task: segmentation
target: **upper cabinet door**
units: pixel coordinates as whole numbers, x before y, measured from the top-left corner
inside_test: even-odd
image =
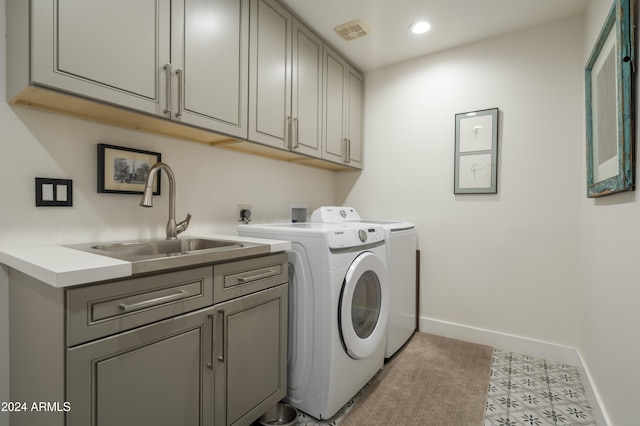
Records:
[[[166,76],[162,68],[169,58],[170,0],[141,0],[133,2],[129,0],[34,0],[32,7],[32,60],[31,79],[33,83],[61,90],[155,114],[162,114],[165,101],[162,89]]]
[[[350,66],[347,66],[346,85],[347,83],[347,99],[348,105],[345,109],[347,126],[347,153],[348,159],[347,164],[353,167],[362,168],[363,125],[364,99],[364,81],[362,75]]]
[[[250,60],[249,85],[249,140],[282,149],[289,149],[293,120],[291,116],[291,50],[292,16],[276,2],[271,0],[255,0],[251,4]]]
[[[323,115],[323,131],[324,145],[322,158],[347,165],[358,169],[362,168],[363,114],[363,77],[334,51],[325,44],[324,49],[324,92]]]
[[[345,112],[344,108],[345,102],[345,81],[344,76],[346,72],[346,63],[331,49],[327,46],[324,46],[324,95],[323,114],[324,146],[322,158],[341,163],[345,162],[346,149]]]
[[[294,18],[293,40],[292,44],[293,52],[292,85],[292,114],[293,120],[291,149],[296,152],[321,158],[322,115],[322,41]]]
[[[248,69],[249,47],[249,0],[173,0],[172,5],[172,71],[174,75],[173,94],[172,119],[203,127],[243,139],[247,138]]]

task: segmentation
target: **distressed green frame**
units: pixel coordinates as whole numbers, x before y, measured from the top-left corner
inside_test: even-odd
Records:
[[[633,31],[635,18],[633,7],[634,0],[615,0],[612,6],[601,31],[585,68],[587,161],[587,197],[591,198],[604,196],[623,191],[634,190],[634,122],[632,81],[633,77],[634,57],[634,35]],[[610,52],[603,50],[606,40],[613,31],[616,41],[613,47],[615,57],[617,81],[616,80],[617,134],[618,174],[595,182],[594,161],[595,157],[594,134],[594,124],[598,119],[598,111],[594,109],[594,99],[593,86],[595,77],[593,68],[597,61]]]

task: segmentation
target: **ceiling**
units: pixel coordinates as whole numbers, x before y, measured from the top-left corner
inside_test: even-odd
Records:
[[[580,14],[585,10],[587,0],[280,0],[285,6],[359,69],[364,72],[409,59],[511,32]],[[354,19],[362,19],[370,28],[372,33],[351,41],[345,41],[335,33],[333,28]],[[424,35],[414,35],[408,32],[408,26],[419,19],[432,21],[432,29]]]

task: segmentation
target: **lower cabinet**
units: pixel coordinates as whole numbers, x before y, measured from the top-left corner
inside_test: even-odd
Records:
[[[69,349],[67,353],[67,396],[73,407],[67,414],[68,426],[128,426],[151,425],[155,426],[248,425],[286,395],[287,314],[288,310],[287,285],[285,284],[216,305],[214,308],[205,309]]]
[[[11,401],[23,401],[30,406],[11,413],[11,425],[17,426],[248,426],[287,394],[288,294],[287,255],[282,252],[273,254],[162,273],[68,288],[55,288],[15,270],[9,271],[10,299]],[[45,413],[29,410],[33,401],[49,402]]]
[[[249,425],[277,402],[285,397],[287,388],[287,336],[288,300],[287,285],[284,285],[220,304],[215,308],[217,327],[220,331],[216,335],[219,339],[214,342],[216,354],[216,395],[227,395],[215,399],[216,426],[232,426]]]
[[[147,326],[67,350],[67,397],[73,407],[67,414],[69,426],[107,425],[130,426],[148,425],[161,426],[183,425],[188,426],[212,425],[214,416],[214,372],[210,363],[212,344],[212,324],[208,319],[213,313],[212,308]]]

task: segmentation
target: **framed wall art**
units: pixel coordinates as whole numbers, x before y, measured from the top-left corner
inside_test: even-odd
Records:
[[[498,135],[498,108],[487,109],[457,114],[455,116],[455,154],[454,177],[454,194],[497,194]]]
[[[634,160],[633,156],[634,122],[632,100],[632,85],[634,61],[634,49],[633,30],[635,23],[635,11],[631,10],[632,0],[615,0],[607,17],[585,68],[586,129],[587,149],[587,196],[592,198],[634,189]]]
[[[97,166],[98,174],[98,193],[143,194],[145,181],[151,167],[157,162],[161,162],[161,154],[159,153],[105,144],[98,144],[98,162]],[[160,195],[161,191],[160,170],[155,181],[154,195]]]

